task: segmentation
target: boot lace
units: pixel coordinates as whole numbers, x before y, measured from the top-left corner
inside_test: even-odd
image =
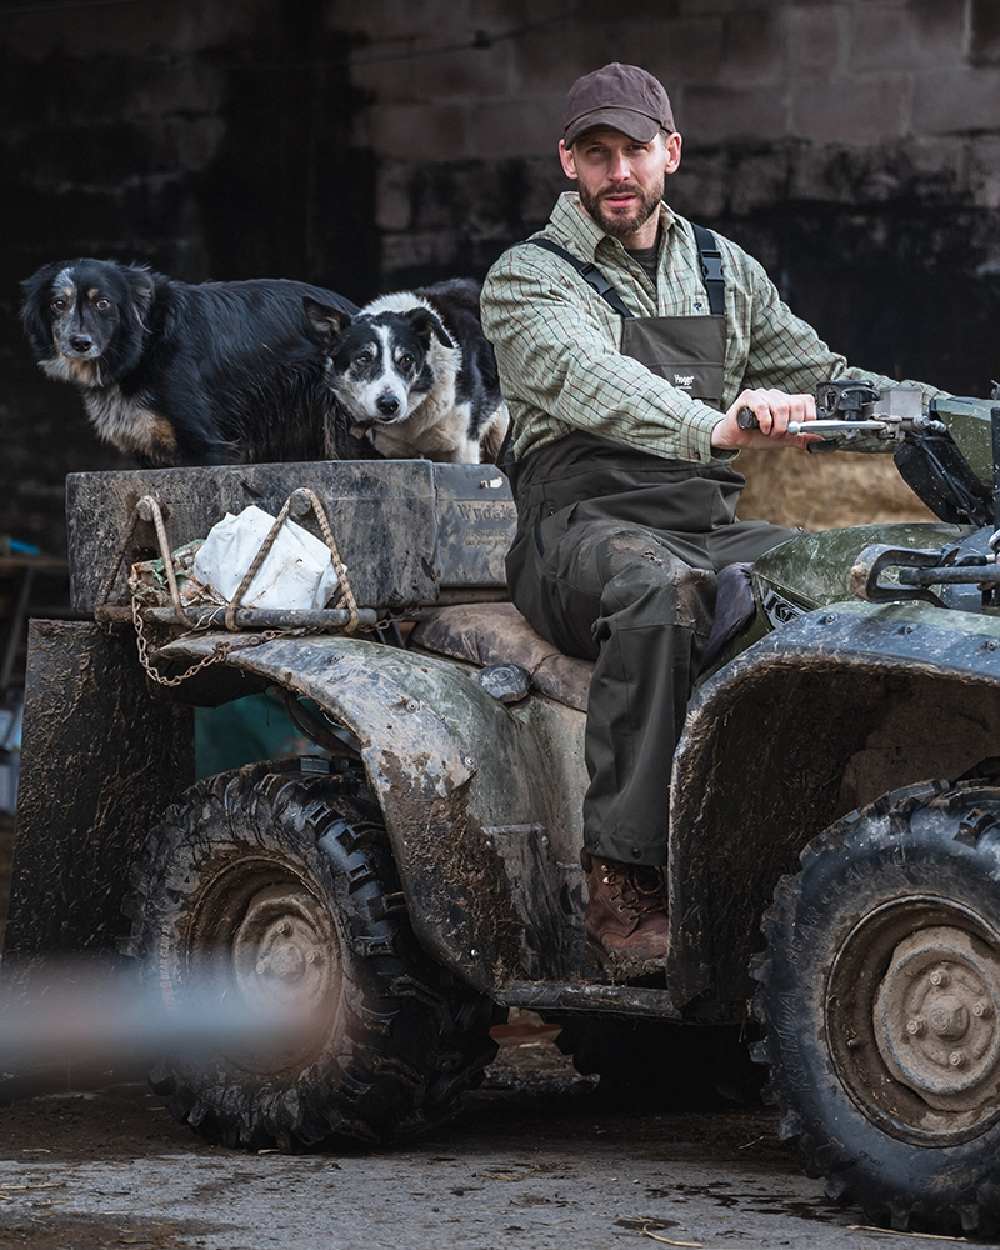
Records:
[[[629,911],[636,915],[642,915],[662,910],[666,902],[666,886],[665,869],[653,866],[624,866],[601,862],[600,867],[604,884],[609,886],[610,892],[620,911]]]

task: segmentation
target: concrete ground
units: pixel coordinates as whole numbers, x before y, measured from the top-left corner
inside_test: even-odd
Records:
[[[347,1148],[297,1156],[267,1153],[244,1156],[205,1144],[174,1122],[142,1084],[122,1084],[83,1093],[60,1092],[0,1110],[0,1247],[29,1247],[33,1250],[95,1250],[107,1248],[237,1250],[612,1250],[658,1245],[738,1250],[762,1248],[907,1250],[955,1243],[851,1228],[864,1216],[826,1203],[821,1184],[801,1175],[794,1155],[778,1143],[773,1116],[756,1110],[693,1115],[627,1111],[606,1104],[590,1079],[579,1078],[551,1043],[551,1032],[529,1023],[504,1037],[500,1057],[457,1125],[399,1151],[375,1153]]]

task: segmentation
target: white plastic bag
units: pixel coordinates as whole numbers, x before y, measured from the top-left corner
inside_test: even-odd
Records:
[[[243,597],[242,606],[273,609],[322,609],[336,589],[337,579],[327,546],[294,521],[286,520],[264,562]],[[197,580],[210,587],[230,601],[276,518],[252,504],[237,515],[227,513],[224,519],[213,526],[195,558],[192,571]]]

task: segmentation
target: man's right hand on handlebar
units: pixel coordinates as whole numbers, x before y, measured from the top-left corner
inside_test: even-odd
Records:
[[[793,435],[786,432],[790,421],[802,422],[816,419],[815,397],[808,394],[790,395],[777,390],[748,390],[741,392],[711,433],[711,446],[719,450],[734,450],[751,447],[794,447],[804,448],[815,439],[810,435]],[[740,429],[737,418],[742,409],[749,409],[756,416],[758,429]]]

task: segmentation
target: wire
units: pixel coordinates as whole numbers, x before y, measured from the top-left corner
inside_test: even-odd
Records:
[[[476,29],[470,39],[426,48],[411,48],[383,52],[357,53],[305,62],[286,61],[271,63],[258,60],[253,63],[253,69],[258,72],[264,71],[287,72],[293,69],[304,69],[321,65],[365,66],[373,64],[411,61],[468,50],[486,51],[502,43],[516,40],[540,30],[561,24],[578,14],[582,6],[579,2],[555,15],[533,21],[529,21],[494,34],[481,29]],[[30,0],[26,3],[8,5],[7,12],[10,17],[69,10],[131,5],[140,0]],[[129,59],[172,65],[177,58],[168,52],[154,55],[140,55]]]
[[[517,39],[541,29],[560,24],[577,14],[582,6],[578,3],[571,8],[549,17],[525,23],[494,35],[482,29],[475,30],[471,39],[466,41],[439,45],[435,47],[394,52],[376,53],[369,55],[352,55],[347,58],[347,64],[358,65],[413,60],[465,50],[487,50],[500,43]]]

